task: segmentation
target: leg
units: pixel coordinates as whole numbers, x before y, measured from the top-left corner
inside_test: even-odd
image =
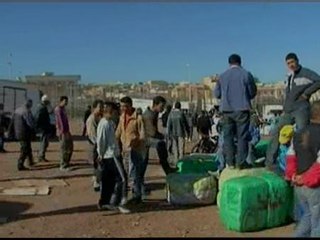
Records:
[[[225,119],[224,126],[224,135],[223,154],[225,159],[228,166],[234,166],[235,164],[235,147],[234,140],[236,129],[235,130],[236,126],[235,123],[232,118],[232,115],[229,113],[225,113],[224,116],[224,121]]]
[[[171,168],[168,162],[168,153],[166,147],[165,141],[161,140],[159,140],[156,145],[156,148],[160,163],[165,173],[168,174],[171,172]]]
[[[2,133],[0,133],[0,152],[4,150],[4,137]]]
[[[29,163],[30,166],[34,164],[33,158],[32,147],[31,143],[31,139],[29,139],[26,141],[27,147],[27,156]]]
[[[294,123],[295,121],[296,125],[298,131],[302,129],[308,125],[309,125],[310,121],[310,107],[304,107],[306,108],[299,109],[296,111],[292,113],[293,119],[294,117]]]
[[[285,114],[285,115],[281,117],[278,124],[275,128],[273,132],[270,134],[272,135],[270,144],[269,144],[266,155],[266,165],[269,167],[273,166],[275,163],[278,155],[279,143],[279,135],[280,131],[284,125],[291,124],[295,123],[294,122],[294,120],[290,114]]]
[[[296,228],[294,233],[294,237],[310,237],[311,235],[311,209],[309,203],[308,204],[307,190],[309,190],[304,187],[295,187],[296,192],[299,203],[303,209],[303,214]]]
[[[115,183],[114,171],[112,171],[113,163],[114,160],[112,159],[103,159],[101,165],[102,169],[101,188],[99,204],[102,205],[110,204],[110,202],[112,195],[114,191]]]
[[[177,161],[178,163],[179,157],[179,148],[178,141],[178,137],[172,137],[172,148],[174,159],[173,161],[175,162],[173,162],[176,166]]]
[[[181,137],[179,137],[178,140],[178,148],[179,152],[178,150],[179,155],[179,159],[183,158],[185,150],[185,139]]]
[[[40,139],[39,154],[39,158],[40,162],[41,160],[45,160],[45,153],[48,146],[48,135],[46,133],[42,132],[41,135]]]
[[[67,150],[67,156],[66,161],[67,159],[67,165],[69,166],[70,164],[73,152],[73,148],[74,148],[73,144],[73,140],[71,135],[68,139]]]
[[[133,199],[135,199],[139,201],[141,201],[142,195],[142,188],[143,180],[141,172],[142,166],[141,164],[143,160],[143,156],[141,156],[141,154],[133,150],[131,150],[130,155],[130,159],[132,163],[132,167],[133,185]]]
[[[63,136],[59,136],[60,144],[60,149],[61,153],[60,160],[60,167],[62,168],[66,168],[68,165],[67,161],[66,158],[67,160],[66,145],[66,139],[65,135],[61,135]]]
[[[27,146],[27,142],[25,141],[20,141],[20,155],[18,161],[18,169],[20,169],[24,168],[24,162],[27,157],[28,153]]]
[[[237,159],[236,163],[239,167],[240,166],[244,164],[248,155],[249,134],[250,115],[249,111],[247,112],[239,112],[235,113],[236,130],[237,134],[236,136],[237,138]]]
[[[115,157],[114,160],[114,170],[113,168],[115,179],[115,187],[113,197],[111,201],[111,204],[117,206],[121,205],[123,199],[125,199],[124,185],[125,187],[126,185],[126,179],[123,167],[122,168],[121,160]]]
[[[119,201],[118,205],[124,205],[127,199],[127,183],[128,179],[124,166],[123,162],[121,157],[117,157],[119,158],[114,158],[115,164],[120,177],[119,182],[120,185],[118,190],[119,192]]]
[[[318,187],[319,188],[308,189],[309,195],[310,193],[309,200],[309,204],[311,210],[312,208],[311,215],[311,237],[320,237],[320,200],[319,202],[320,196],[320,188]]]

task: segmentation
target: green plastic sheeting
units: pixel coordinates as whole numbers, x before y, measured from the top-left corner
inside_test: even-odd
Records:
[[[178,161],[177,165],[178,169],[178,173],[182,174],[197,173],[208,173],[208,171],[212,171],[213,172],[217,171],[219,163],[218,162],[216,154],[204,155],[198,154],[200,155],[190,155],[183,158]]]
[[[266,157],[266,155],[267,149],[271,141],[269,140],[260,140],[255,146],[255,150],[254,152],[255,156],[258,160],[258,158]]]
[[[292,188],[280,177],[272,173],[266,172],[262,172],[259,176],[245,176],[229,179],[223,185],[220,194],[220,205],[219,214],[223,223],[228,229],[242,232],[255,231],[280,226],[290,222],[290,216],[292,212],[292,206],[293,193]]]
[[[167,185],[166,184],[167,195],[167,199],[169,203],[176,205],[203,205],[212,204],[216,201],[217,187],[217,183],[216,179],[208,174],[183,174],[173,173],[168,175],[166,179]]]

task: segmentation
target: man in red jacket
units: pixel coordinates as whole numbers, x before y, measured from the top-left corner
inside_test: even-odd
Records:
[[[311,124],[306,127],[297,133],[295,135],[293,139],[293,148],[287,158],[286,179],[292,181],[295,186],[295,192],[296,192],[299,204],[302,208],[303,214],[299,222],[295,231],[295,237],[320,237],[320,141],[319,137],[320,133],[320,101],[318,101],[313,103],[311,110]]]

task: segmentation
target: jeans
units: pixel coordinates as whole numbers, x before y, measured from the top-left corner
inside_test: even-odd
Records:
[[[133,198],[140,199],[141,199],[142,196],[143,184],[144,183],[143,178],[144,176],[142,171],[144,166],[143,163],[144,163],[144,159],[142,154],[134,150],[131,150],[129,155],[130,161],[129,167],[130,169],[130,177],[134,178],[133,179]]]
[[[299,204],[303,209],[303,214],[295,230],[294,237],[320,237],[320,187],[316,188],[310,188],[303,186],[301,187],[295,187]]]
[[[88,152],[88,154],[89,162],[92,163],[94,168],[93,173],[96,178],[96,182],[99,183],[101,179],[101,169],[99,165],[98,159],[97,146],[96,144],[89,143]]]
[[[73,142],[71,134],[64,134],[60,136],[59,135],[60,147],[61,151],[61,155],[60,166],[63,168],[68,167],[73,153]]]
[[[177,164],[178,160],[182,158],[184,154],[185,144],[185,138],[181,137],[172,137],[172,143],[173,141],[172,149],[174,157],[174,165],[176,165]]]
[[[115,206],[119,206],[123,202],[122,200],[126,198],[126,177],[124,169],[122,162],[120,158],[110,158],[106,159],[103,159],[101,163],[101,187],[99,204],[103,205],[110,204]]]
[[[32,164],[33,162],[33,157],[31,143],[31,139],[27,139],[25,140],[21,140],[20,143],[20,156],[18,160],[18,168],[23,166],[26,158],[28,158],[29,164]]]
[[[298,131],[302,129],[308,125],[310,121],[310,106],[306,107],[304,107],[296,110],[290,113],[286,113],[280,118],[279,122],[276,127],[275,127],[271,133],[272,136],[270,145],[268,147],[266,157],[266,164],[267,166],[271,166],[276,164],[276,160],[278,156],[279,144],[279,134],[283,126],[290,124],[291,125],[295,123]]]
[[[217,154],[217,158],[219,163],[218,170],[221,171],[225,168],[225,160],[223,154],[223,134],[219,134],[218,147],[217,153],[215,154]]]
[[[151,147],[156,148],[160,163],[165,173],[167,174],[170,172],[171,168],[168,162],[168,153],[165,141],[162,139],[152,138],[148,138],[147,141],[147,146],[146,155],[144,159],[142,169],[142,173],[143,177],[144,177],[147,167],[149,159],[149,148]]]
[[[49,133],[46,133],[42,132],[40,138],[39,155],[39,159],[45,159],[45,154],[47,149],[49,145]]]
[[[235,162],[238,167],[245,163],[248,153],[248,143],[250,138],[249,133],[250,115],[250,111],[238,111],[236,112],[224,112],[224,142],[223,149],[224,155],[226,162],[229,166],[234,166]],[[235,137],[237,142],[237,146],[236,148],[235,141]],[[237,154],[235,153],[237,149]]]

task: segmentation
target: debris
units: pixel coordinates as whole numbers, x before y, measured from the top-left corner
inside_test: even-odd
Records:
[[[23,187],[5,188],[0,190],[0,195],[19,195],[23,196],[45,195],[49,195],[50,190],[49,186],[42,186],[40,187]]]
[[[60,186],[65,186],[69,185],[63,180],[59,179],[25,179],[23,180],[17,180],[11,181],[15,186],[20,187],[32,187],[47,186],[51,187]]]

